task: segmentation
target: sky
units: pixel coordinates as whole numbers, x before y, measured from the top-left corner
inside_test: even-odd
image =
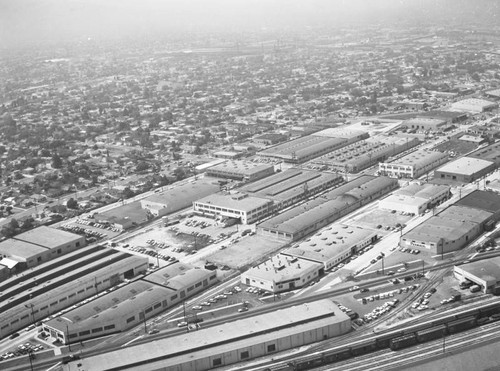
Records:
[[[500,1],[492,0],[0,0],[0,46],[5,48],[28,42],[58,41],[89,38],[115,38],[146,35],[164,35],[170,32],[203,31],[225,31],[254,30],[274,28],[298,28],[308,26],[330,26],[344,22],[375,22],[383,20],[410,18],[418,13],[454,10],[463,3],[489,4]]]

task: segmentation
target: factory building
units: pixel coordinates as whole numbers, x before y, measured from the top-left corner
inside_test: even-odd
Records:
[[[220,187],[216,182],[205,179],[201,179],[178,186],[173,187],[140,200],[141,208],[147,210],[154,216],[164,216],[181,210],[190,207],[194,201],[212,194],[219,191]]]
[[[193,203],[193,210],[198,214],[218,218],[232,218],[236,219],[243,224],[250,224],[255,222],[270,214],[273,209],[273,202],[267,199],[258,197],[253,197],[244,193],[236,192],[228,194],[213,194],[198,200]]]
[[[285,240],[291,241],[299,239],[315,232],[319,229],[329,224],[362,206],[375,200],[397,188],[398,184],[397,180],[385,177],[378,177],[363,175],[316,198],[273,217],[257,225],[257,233],[261,235],[266,235]]]
[[[274,165],[270,164],[262,164],[245,161],[227,161],[211,167],[206,170],[206,175],[208,176],[225,179],[230,179],[245,182],[251,182],[268,176],[274,174]]]
[[[455,205],[467,207],[472,209],[476,209],[483,210],[489,212],[493,214],[493,219],[497,221],[500,220],[500,195],[494,192],[490,191],[475,190],[455,203]]]
[[[411,119],[403,121],[401,126],[413,130],[425,132],[429,131],[432,132],[436,132],[446,130],[449,126],[448,121],[444,119],[425,117],[416,117]]]
[[[481,287],[481,291],[486,294],[489,293],[493,293],[498,294],[500,287],[500,257],[493,257],[488,259],[484,259],[454,266],[454,274],[457,279],[462,282],[467,280],[472,282],[472,283]]]
[[[317,301],[293,306],[207,328],[202,328],[197,331],[159,339],[145,344],[135,345],[102,354],[86,357],[75,362],[71,362],[64,366],[64,371],[73,370],[80,364],[81,369],[86,371],[119,370],[149,371],[153,370],[172,371],[199,371],[217,368],[260,357],[271,357],[281,352],[345,334],[351,331],[351,319],[339,309],[329,298]]]
[[[244,224],[251,224],[283,208],[291,206],[306,198],[329,189],[343,182],[342,175],[298,169],[289,169],[244,186],[235,191],[213,194],[193,202],[193,209],[196,213],[217,218],[236,218]]]
[[[2,295],[0,299],[0,338],[4,337],[27,326],[108,289],[147,270],[149,259],[98,246],[90,246],[66,255],[26,272],[25,276],[15,276],[1,283],[0,288]]]
[[[495,162],[469,157],[462,157],[446,164],[435,170],[434,175],[434,182],[445,182],[447,185],[449,182],[468,183],[472,182],[480,178],[494,170],[496,166]]]
[[[402,138],[388,136],[384,138],[371,138],[350,144],[338,150],[333,151],[311,161],[312,164],[329,167],[329,169],[343,172],[356,173],[386,160],[390,157],[398,154],[416,146],[421,142],[416,138]]]
[[[469,98],[456,102],[451,105],[451,110],[454,111],[466,112],[468,113],[475,114],[487,111],[490,111],[498,107],[498,103],[482,99],[473,98]]]
[[[397,178],[408,178],[413,179],[418,178],[448,161],[448,155],[438,152],[419,150],[390,162],[379,163],[379,174]]]
[[[250,269],[241,274],[241,283],[250,286],[262,289],[268,292],[277,293],[291,290],[301,288],[308,285],[312,281],[318,279],[324,270],[322,264],[315,262],[299,259],[295,257],[278,254]]]
[[[45,323],[42,328],[53,337],[64,343],[82,341],[124,331],[144,322],[147,328],[147,320],[195,295],[211,286],[217,281],[215,272],[178,263],[165,267],[129,284],[119,288],[107,294],[97,298]]]
[[[36,266],[65,254],[69,253],[86,245],[85,237],[65,231],[45,226],[42,226],[22,233],[0,243],[0,258],[8,258],[19,263],[18,269],[24,269]]]
[[[283,161],[288,163],[292,163],[296,164],[305,162],[363,139],[368,138],[368,134],[364,132],[342,128],[327,129],[274,146],[257,153],[259,157]]]
[[[379,208],[389,210],[395,210],[398,212],[402,212],[417,215],[424,213],[426,209],[431,209],[446,200],[451,196],[450,187],[446,185],[441,185],[426,183],[421,185],[416,183],[414,183],[397,190],[385,198],[379,201]]]
[[[322,264],[321,274],[347,259],[365,248],[376,241],[378,237],[376,232],[358,227],[354,227],[341,224],[334,224],[300,243],[282,251],[281,254],[287,256],[298,259],[299,262],[303,262],[308,261]]]
[[[488,161],[496,162],[495,163],[497,167],[500,165],[500,142],[496,142],[483,148],[481,148],[469,154],[468,153],[468,157],[476,158]]]
[[[432,217],[403,235],[400,239],[400,246],[404,247],[430,250],[435,255],[448,253],[461,249],[471,242],[484,231],[484,227],[488,221],[493,218],[493,214],[482,210],[451,206],[436,216]]]

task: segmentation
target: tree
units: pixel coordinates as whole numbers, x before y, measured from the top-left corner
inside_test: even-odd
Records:
[[[52,166],[54,169],[58,169],[62,168],[63,164],[62,165],[62,160],[58,154],[57,153],[52,156]]]
[[[69,209],[78,209],[78,202],[73,198],[71,198],[67,201],[66,206]]]

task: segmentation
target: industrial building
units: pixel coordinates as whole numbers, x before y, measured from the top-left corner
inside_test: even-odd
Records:
[[[385,198],[379,201],[379,208],[389,210],[395,210],[398,212],[402,212],[417,215],[424,213],[426,209],[431,209],[435,206],[446,200],[451,196],[450,187],[446,185],[441,185],[426,183],[423,184],[413,183],[405,187],[397,190]]]
[[[481,287],[482,293],[495,293],[497,294],[500,289],[500,257],[493,257],[480,260],[454,266],[454,276],[460,281],[468,280]]]
[[[493,219],[497,221],[500,220],[500,195],[494,192],[490,191],[475,190],[455,203],[455,205],[460,206],[468,207],[468,208],[484,210],[493,214]]]
[[[446,209],[436,216],[431,217],[423,223],[406,233],[400,239],[400,246],[404,247],[430,250],[434,255],[444,254],[458,250],[464,247],[471,242],[482,233],[487,222],[493,218],[493,214],[485,211],[481,210],[458,206],[453,206]]]
[[[495,162],[480,159],[471,157],[461,157],[442,166],[434,171],[434,182],[446,182],[447,184],[451,181],[461,183],[469,183],[474,181],[495,170],[496,166]]]
[[[324,266],[320,263],[299,259],[295,257],[278,254],[252,268],[249,269],[241,274],[241,283],[250,286],[262,289],[268,292],[277,293],[291,290],[301,288],[308,285],[312,281],[317,279],[324,271]]]
[[[227,218],[232,218],[236,219],[243,224],[250,224],[255,222],[270,214],[273,209],[273,203],[270,199],[250,196],[246,193],[234,192],[235,193],[223,194],[219,193],[208,196],[198,200],[193,203],[193,211],[199,214],[216,218],[220,217]]]
[[[436,132],[446,130],[450,126],[447,120],[438,118],[424,117],[416,117],[411,119],[403,121],[401,126],[406,128],[424,132]]]
[[[306,261],[318,263],[322,264],[321,274],[362,250],[377,240],[378,236],[376,232],[358,227],[354,227],[341,224],[334,224],[324,230],[312,236],[305,241],[291,247],[282,251],[281,254],[287,256],[299,259],[301,263]]]
[[[343,182],[342,175],[299,169],[289,169],[257,181],[230,192],[213,194],[193,202],[193,209],[196,213],[217,218],[222,217],[239,219],[243,224],[250,224],[286,207],[291,206],[306,198],[327,190]]]
[[[452,104],[450,109],[453,111],[467,112],[473,114],[482,113],[480,112],[490,111],[498,107],[498,103],[482,99],[473,98],[469,98],[456,102]]]
[[[497,142],[492,144],[485,147],[479,149],[469,154],[468,153],[468,157],[476,158],[489,161],[495,162],[497,168],[500,164],[500,142]]]
[[[252,196],[266,198],[272,200],[274,204],[274,211],[296,204],[297,202],[329,189],[344,182],[341,175],[325,172],[321,172],[309,170],[293,168],[282,172],[277,173],[271,176],[244,186],[239,189],[241,193],[246,193]]]
[[[45,226],[42,226],[22,233],[0,243],[0,258],[7,258],[19,262],[18,270],[29,268],[36,266],[65,254],[69,253],[86,245],[85,237],[65,231]]]
[[[305,162],[363,139],[368,138],[368,134],[364,132],[342,128],[335,128],[331,129],[327,129],[293,140],[268,148],[262,151],[258,152],[258,156],[264,158],[273,159],[296,164]]]
[[[206,170],[206,175],[209,176],[218,178],[229,179],[245,182],[251,182],[268,176],[274,174],[274,165],[270,164],[263,164],[246,161],[227,161],[211,167]]]
[[[448,155],[438,152],[422,150],[418,150],[400,158],[390,162],[379,163],[379,174],[397,178],[409,178],[413,179],[418,178],[448,161]]]
[[[200,179],[179,186],[171,187],[159,193],[156,193],[150,196],[140,200],[141,207],[155,216],[164,216],[192,206],[192,203],[196,200],[212,194],[219,191],[220,187],[218,183],[207,179]]]
[[[27,326],[108,289],[127,279],[132,278],[146,271],[148,267],[148,259],[100,246],[88,246],[50,261],[0,283],[0,291],[2,295],[0,299],[0,339]]]
[[[277,238],[290,241],[299,239],[315,232],[322,227],[332,223],[336,220],[364,205],[373,201],[397,188],[398,184],[397,180],[386,177],[379,177],[363,175],[316,198],[273,217],[257,225],[257,233],[263,235],[271,236]]]
[[[206,289],[217,281],[215,272],[200,268],[195,268],[179,262],[154,272],[144,277],[97,298],[45,323],[42,328],[53,337],[64,343],[81,341],[127,330],[157,315],[167,309]]]
[[[102,354],[86,357],[75,362],[71,362],[64,366],[65,371],[76,369],[78,363],[81,369],[87,371],[123,370],[146,371],[200,371],[224,366],[265,356],[270,357],[281,352],[348,333],[351,329],[351,319],[339,309],[337,305],[327,298],[318,301],[297,305],[250,317],[237,320],[179,335],[160,339],[143,344],[131,346]]]
[[[331,152],[318,158],[311,160],[311,163],[326,167],[331,170],[353,173],[356,173],[398,154],[418,145],[421,142],[416,138],[405,138],[388,136],[383,138],[371,138],[350,144],[340,149]]]

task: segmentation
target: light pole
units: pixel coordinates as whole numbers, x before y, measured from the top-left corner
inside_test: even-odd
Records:
[[[25,304],[26,309],[27,308],[31,308],[32,324],[35,325],[35,320],[34,311],[33,307],[34,309],[34,304],[30,303],[29,304]],[[30,301],[32,298],[32,294],[30,294]]]
[[[384,259],[385,255],[382,251],[380,254],[382,257],[382,275],[386,274],[384,272]]]

